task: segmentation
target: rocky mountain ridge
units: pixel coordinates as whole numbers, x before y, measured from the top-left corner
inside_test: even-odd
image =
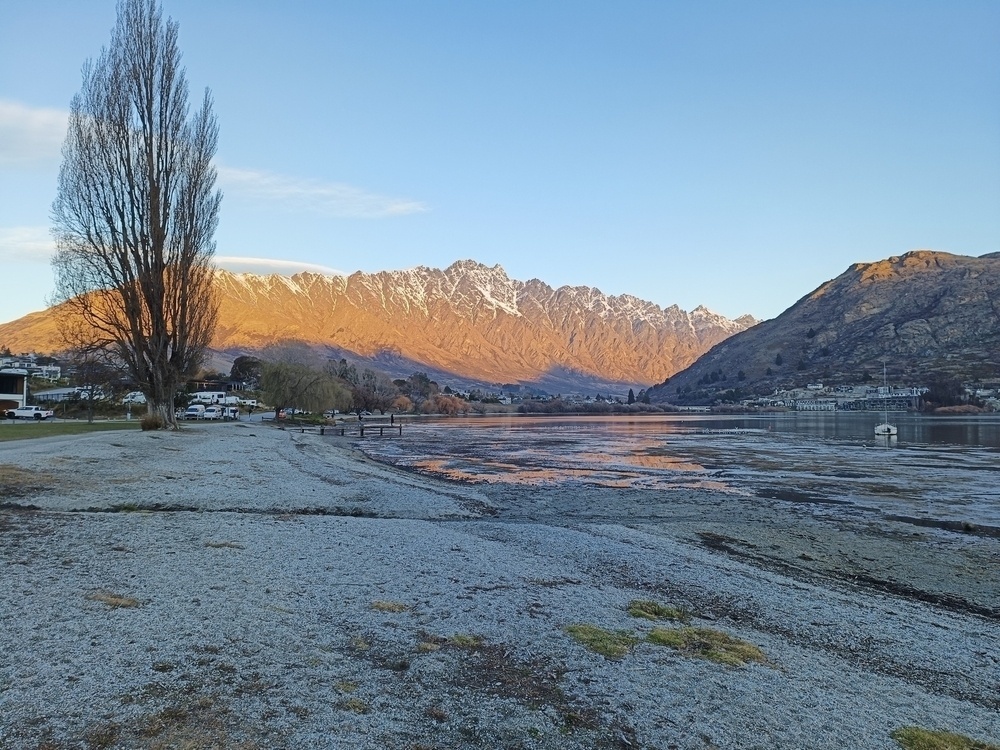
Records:
[[[892,382],[919,385],[934,377],[947,376],[967,380],[1000,378],[1000,252],[974,257],[921,250],[871,263],[858,263],[807,295],[775,319],[765,321],[716,345],[696,362],[649,392],[654,402],[705,403],[735,395],[769,394],[776,388],[802,387],[811,382],[830,384],[863,382],[881,374],[884,359]]]
[[[392,373],[407,374],[419,369],[472,382],[532,383],[557,390],[623,384],[643,386],[660,381],[690,364],[715,344],[757,322],[748,315],[733,321],[700,307],[688,313],[673,305],[665,308],[629,295],[606,295],[594,287],[552,287],[537,279],[522,281],[511,279],[500,265],[489,267],[467,259],[442,270],[422,266],[406,270],[336,276],[302,273],[291,276],[240,274],[219,270],[216,282],[220,303],[219,323],[212,344],[214,350],[234,355],[289,341],[303,342],[333,356],[372,362]],[[0,327],[0,343],[14,349],[59,350],[50,313],[36,313]]]

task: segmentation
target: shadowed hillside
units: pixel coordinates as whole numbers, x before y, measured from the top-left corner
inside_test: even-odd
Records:
[[[852,265],[846,272],[816,289],[775,319],[763,322],[713,347],[694,364],[649,392],[653,401],[711,403],[733,389],[737,395],[768,394],[776,388],[802,387],[811,382],[834,384],[881,378],[881,361],[886,360],[891,382],[922,383],[936,373],[967,379],[1000,377],[1000,252],[973,258],[932,251],[916,251],[878,262]]]

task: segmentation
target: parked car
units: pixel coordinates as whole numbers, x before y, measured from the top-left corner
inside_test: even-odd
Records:
[[[201,404],[193,404],[188,406],[184,413],[184,420],[196,419],[200,419],[205,410],[205,406]]]
[[[223,407],[217,406],[210,406],[205,408],[204,407],[200,417],[201,419],[210,420],[215,420],[223,418]]]
[[[239,408],[234,406],[228,406],[223,408],[223,418],[226,420],[232,420],[234,421],[239,419],[240,413]]]
[[[23,406],[6,412],[6,417],[10,419],[25,419],[44,420],[50,417],[54,417],[54,412],[41,406]]]
[[[135,404],[141,405],[146,403],[146,396],[141,392],[137,391],[128,393],[122,400],[122,405]]]

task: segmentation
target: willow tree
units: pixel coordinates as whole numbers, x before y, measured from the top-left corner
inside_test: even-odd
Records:
[[[92,342],[112,352],[147,397],[148,410],[176,428],[173,404],[175,393],[199,367],[214,329],[218,306],[212,291],[214,240],[221,200],[212,163],[219,132],[208,89],[199,110],[191,114],[188,102],[188,86],[177,43],[178,25],[170,19],[164,20],[156,0],[121,0],[110,45],[84,67],[81,91],[73,98],[53,214],[55,254],[56,296],[82,318],[92,332]]]

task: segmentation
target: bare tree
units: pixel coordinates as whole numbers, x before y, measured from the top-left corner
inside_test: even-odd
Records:
[[[164,19],[156,0],[121,0],[110,46],[96,60],[84,64],[82,90],[73,98],[56,199],[53,206],[56,292],[93,330],[93,342],[114,352],[147,398],[148,409],[176,428],[173,404],[175,393],[198,368],[215,326],[218,306],[212,291],[214,241],[222,194],[215,189],[216,171],[211,162],[217,146],[218,128],[208,89],[200,109],[189,118],[188,87],[177,44],[178,24]]]
[[[93,423],[96,397],[106,389],[110,391],[111,384],[120,380],[122,368],[109,351],[94,341],[94,330],[64,305],[57,309],[56,320],[59,334],[66,347],[64,354],[74,369],[74,378],[87,405],[87,422]]]
[[[395,398],[400,395],[399,390],[388,375],[366,368],[362,373],[358,382],[352,389],[355,409],[377,410],[382,414],[390,408]]]

